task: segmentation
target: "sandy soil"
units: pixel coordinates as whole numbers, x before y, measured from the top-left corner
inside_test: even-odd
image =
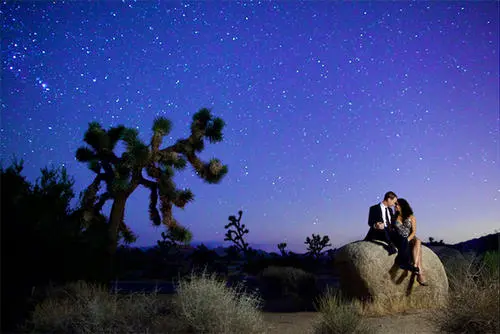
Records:
[[[373,334],[432,334],[441,333],[432,319],[435,314],[436,310],[419,310],[415,311],[384,316],[372,317],[365,317],[363,320],[366,325],[374,330]],[[312,333],[312,325],[318,314],[317,312],[292,312],[288,313],[268,312],[263,312],[264,320],[267,324],[268,334],[303,334]],[[167,300],[171,300],[172,295],[162,295]]]
[[[374,330],[374,333],[387,334],[393,333],[398,334],[417,334],[415,333],[429,334],[440,333],[437,327],[432,321],[433,311],[416,311],[413,313],[405,313],[393,315],[376,317],[368,317],[364,318],[365,324]],[[268,329],[269,333],[275,333],[300,334],[311,333],[312,324],[318,313],[314,312],[280,313],[272,313],[264,312],[264,318],[268,325]]]

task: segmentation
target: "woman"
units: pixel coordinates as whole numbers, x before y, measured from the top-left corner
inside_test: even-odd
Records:
[[[407,237],[411,251],[412,249],[413,264],[417,269],[416,273],[417,275],[417,281],[420,285],[427,286],[422,269],[422,257],[421,240],[416,237],[416,220],[411,207],[407,201],[400,197],[395,204],[397,217],[395,225],[397,232],[403,237]]]

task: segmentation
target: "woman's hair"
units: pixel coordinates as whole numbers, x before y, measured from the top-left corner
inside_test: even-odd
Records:
[[[407,201],[403,198],[398,198],[397,202],[400,208],[401,212],[402,219],[403,221],[407,219],[409,216],[413,215],[413,211],[411,207]]]

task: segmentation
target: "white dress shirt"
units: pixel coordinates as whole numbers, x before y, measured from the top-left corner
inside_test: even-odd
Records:
[[[386,208],[389,208],[386,206],[381,202],[380,205],[382,212],[382,216],[385,227],[387,227],[389,226],[391,222],[386,220]],[[389,214],[391,213],[389,210]],[[389,218],[390,220],[390,215]]]

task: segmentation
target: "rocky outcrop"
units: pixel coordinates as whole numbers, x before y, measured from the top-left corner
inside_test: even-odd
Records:
[[[444,267],[438,256],[426,246],[422,246],[423,271],[429,286],[421,286],[416,281],[416,276],[410,272],[399,268],[395,261],[396,255],[388,255],[383,242],[357,241],[346,245],[338,250],[335,259],[335,264],[340,277],[340,288],[345,296],[371,302],[378,305],[379,311],[394,311],[412,308],[424,308],[440,306],[445,304],[448,296],[448,281]]]

